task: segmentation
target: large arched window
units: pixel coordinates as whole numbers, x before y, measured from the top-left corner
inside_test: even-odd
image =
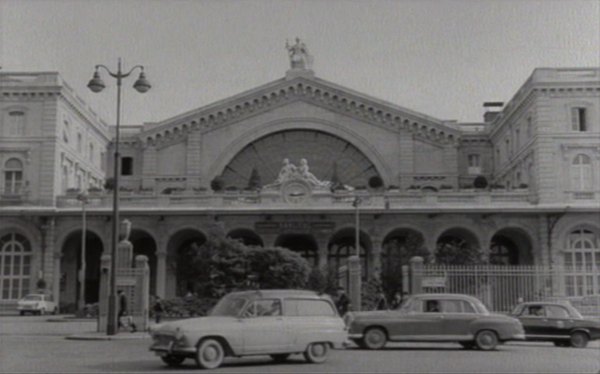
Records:
[[[565,289],[567,296],[582,296],[600,293],[600,251],[598,234],[586,229],[576,229],[570,233],[567,239],[567,247],[564,254],[565,276]]]
[[[20,192],[23,182],[23,165],[21,161],[15,158],[11,158],[5,163],[4,168],[4,194],[17,194]]]
[[[0,300],[15,300],[21,298],[30,291],[31,260],[32,256],[30,242],[23,236],[16,233],[10,233],[0,237]]]
[[[590,157],[584,154],[578,154],[574,159],[571,166],[571,188],[576,191],[587,191],[592,189],[592,168],[591,161]]]

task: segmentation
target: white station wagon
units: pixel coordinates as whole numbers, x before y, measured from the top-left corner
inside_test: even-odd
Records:
[[[209,316],[182,320],[158,325],[152,332],[153,343],[150,348],[169,366],[178,366],[187,358],[194,358],[200,368],[210,369],[219,367],[226,356],[237,357],[248,355],[270,355],[274,361],[284,361],[292,354],[302,353],[307,361],[314,363],[321,363],[326,361],[330,348],[342,348],[348,339],[347,330],[330,297],[324,294],[301,290],[256,290],[252,291],[234,292],[223,297],[212,310]]]
[[[48,313],[56,314],[57,310],[57,306],[47,295],[43,294],[28,294],[23,298],[18,301],[17,305],[17,309],[20,315],[24,315],[26,313],[37,314],[42,315]]]

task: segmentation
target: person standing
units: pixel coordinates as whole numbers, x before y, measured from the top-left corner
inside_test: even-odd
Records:
[[[132,333],[138,331],[132,317],[128,312],[128,303],[127,298],[125,294],[121,289],[117,293],[119,305],[118,318],[118,330],[124,327],[122,320],[126,318],[128,322],[128,327],[130,327]]]
[[[153,306],[153,310],[155,319],[155,323],[158,324],[160,323],[164,309],[160,296],[156,295],[158,296],[155,296],[155,301]]]
[[[402,297],[400,293],[401,292],[396,292],[391,302],[391,309],[394,310],[399,308],[402,302]]]

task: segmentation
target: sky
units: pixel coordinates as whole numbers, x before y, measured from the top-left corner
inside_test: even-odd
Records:
[[[114,123],[116,106],[116,81],[102,72],[107,88],[99,94],[92,93],[86,86],[97,64],[103,64],[116,71],[118,57],[123,58],[124,70],[142,64],[153,89],[142,95],[132,89],[137,73],[124,80],[122,124],[135,124],[161,121],[284,77],[289,64],[285,43],[299,37],[307,46],[314,59],[313,69],[317,77],[441,120],[481,122],[485,101],[509,101],[536,67],[600,67],[600,0],[422,0],[418,1],[350,0],[222,0],[215,1],[119,0],[0,0],[0,65],[4,72],[57,71],[85,102],[110,123]]]

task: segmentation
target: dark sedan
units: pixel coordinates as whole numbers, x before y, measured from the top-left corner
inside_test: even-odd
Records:
[[[526,340],[537,341],[552,341],[556,346],[565,347],[585,348],[590,340],[600,339],[600,323],[592,320],[586,319],[571,305],[566,303],[544,302],[528,302],[519,304],[513,311],[512,315],[520,320],[525,330],[526,336]]]
[[[458,342],[466,349],[494,350],[497,345],[510,340],[524,340],[524,331],[522,325],[517,319],[505,315],[491,314],[478,299],[470,296],[458,294],[417,294],[410,297],[402,304],[398,310],[362,312],[350,312],[346,322],[350,324],[349,331],[349,337],[360,347],[372,349],[379,349],[384,347],[387,341],[406,342]]]

